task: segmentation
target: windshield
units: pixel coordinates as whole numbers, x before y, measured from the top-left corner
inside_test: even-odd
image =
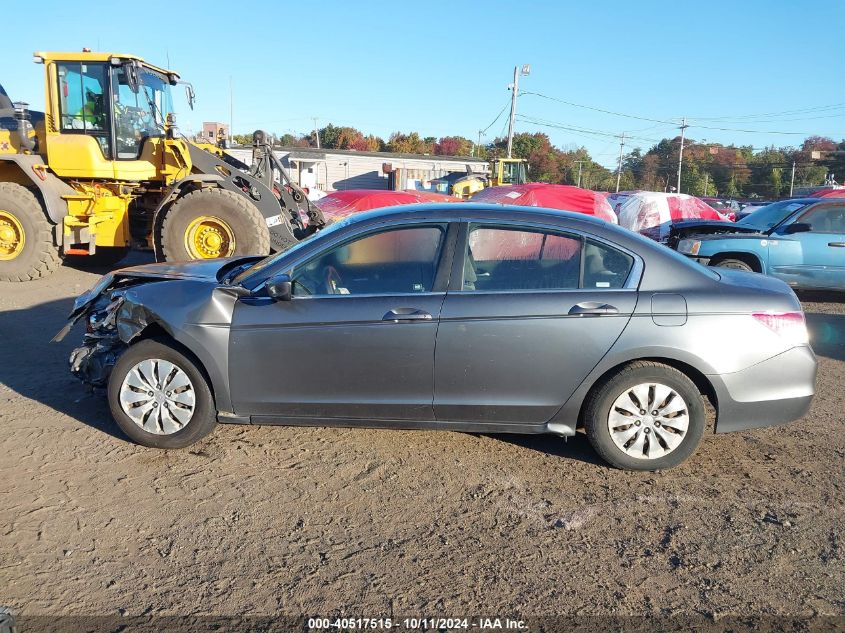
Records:
[[[260,260],[234,277],[231,283],[241,285],[250,277],[270,267],[282,258],[298,251],[310,242],[310,239],[306,239],[286,250],[272,254]],[[347,217],[320,230],[318,234],[322,236],[328,236],[336,231],[345,227],[351,222],[351,217]]]
[[[508,161],[502,163],[502,179],[501,184],[523,184],[527,181],[525,163],[520,161],[506,162]]]
[[[771,229],[782,222],[788,217],[798,210],[806,206],[808,202],[797,202],[793,200],[784,200],[763,207],[751,213],[737,222],[739,224],[752,227],[756,229],[765,230]]]
[[[172,113],[173,109],[169,81],[164,75],[143,66],[135,68],[138,81],[138,91],[134,92],[128,73],[132,72],[126,64],[115,69],[114,109],[118,159],[136,159],[139,155],[142,140],[146,137],[162,135],[164,128],[164,123],[168,114]]]

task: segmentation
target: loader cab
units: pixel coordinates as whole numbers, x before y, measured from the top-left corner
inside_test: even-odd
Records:
[[[48,129],[47,155],[50,168],[61,177],[138,181],[156,179],[162,164],[161,152],[156,150],[164,136],[167,116],[173,112],[171,86],[179,79],[174,73],[153,67],[134,57],[92,53],[70,54],[36,54],[47,66],[47,110],[51,115],[52,124]]]
[[[527,183],[527,161],[523,159],[501,158],[493,160],[491,165],[492,173],[492,186],[507,185],[518,185]]]

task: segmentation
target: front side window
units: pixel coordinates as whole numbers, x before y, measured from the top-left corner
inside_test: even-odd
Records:
[[[810,232],[817,233],[845,234],[845,206],[828,206],[810,210],[801,217],[798,222],[809,225]]]
[[[317,256],[295,270],[293,292],[295,296],[352,295],[375,294],[417,294],[432,291],[445,233],[444,226],[425,226],[390,230],[368,235],[337,246]]]
[[[464,262],[464,276],[462,290],[467,291],[499,291],[605,289],[623,288],[634,264],[634,257],[595,240],[583,239],[579,236],[543,230],[527,230],[514,228],[474,226],[470,230]]]
[[[110,145],[109,120],[107,103],[108,87],[107,66],[102,63],[58,63],[56,67],[59,93],[60,126],[63,133],[74,133],[90,135],[96,138],[106,158],[110,158]]]

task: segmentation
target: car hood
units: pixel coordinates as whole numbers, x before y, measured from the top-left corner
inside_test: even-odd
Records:
[[[768,234],[755,230],[753,231],[738,233],[728,233],[706,234],[695,234],[688,237],[703,241],[722,240],[755,239],[767,238]]]
[[[172,263],[157,263],[141,265],[117,270],[105,275],[90,289],[78,297],[68,318],[73,322],[101,295],[122,281],[129,279],[146,279],[151,281],[166,280],[199,280],[217,282],[225,272],[243,263],[252,263],[261,257],[235,257]]]

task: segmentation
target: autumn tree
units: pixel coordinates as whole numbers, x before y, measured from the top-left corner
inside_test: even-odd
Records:
[[[430,145],[426,143],[426,140],[421,138],[417,132],[413,132],[406,134],[399,132],[394,132],[387,141],[387,151],[397,153],[420,154],[431,154],[433,149]]]
[[[474,145],[472,141],[464,137],[458,136],[442,137],[433,144],[433,153],[437,155],[452,156],[468,156],[472,153]]]

